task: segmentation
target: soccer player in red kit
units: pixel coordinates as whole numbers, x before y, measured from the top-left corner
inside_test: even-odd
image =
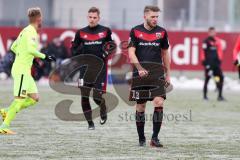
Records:
[[[223,51],[221,41],[216,35],[216,31],[214,27],[210,27],[208,30],[208,32],[209,36],[204,40],[202,46],[203,50],[202,57],[203,62],[202,63],[205,69],[205,80],[203,90],[203,96],[205,100],[208,100],[207,93],[207,86],[210,79],[212,75],[213,75],[219,92],[217,100],[220,101],[221,101],[225,100],[222,95],[222,93],[224,77],[221,67],[221,62],[223,55]]]
[[[239,80],[240,78],[240,36],[239,36],[236,43],[234,48],[233,53],[234,64],[237,66],[239,75]]]
[[[113,42],[112,38],[111,37],[112,32],[111,31],[108,27],[103,26],[99,24],[98,23],[100,19],[100,11],[99,9],[95,7],[91,7],[88,12],[88,20],[89,24],[85,27],[78,30],[76,33],[74,40],[72,44],[72,51],[74,56],[79,55],[90,55],[94,56],[94,57],[102,60],[104,64],[102,73],[104,74],[99,75],[99,81],[91,83],[88,83],[84,81],[85,79],[84,75],[85,75],[87,67],[86,66],[81,68],[80,69],[80,78],[83,82],[82,86],[87,87],[89,87],[93,89],[97,89],[101,91],[104,90],[99,94],[103,94],[106,85],[107,69],[107,61],[108,53],[105,49],[104,51],[104,46],[108,43]],[[88,123],[88,129],[90,130],[94,130],[95,128],[94,123],[92,119],[92,111],[91,106],[89,100],[90,91],[87,91],[88,96],[82,96],[81,102],[83,111],[86,119]],[[100,107],[100,124],[104,124],[106,122],[107,118],[107,109],[105,103],[105,99],[101,97],[102,98],[98,99],[94,98],[94,102]]]
[[[160,9],[156,6],[146,6],[144,10],[144,23],[136,26],[131,29],[129,43],[129,49],[128,49],[130,61],[134,65],[134,69],[133,76],[138,76],[142,78],[149,76],[149,72],[153,72],[147,68],[144,68],[144,63],[147,62],[163,65],[165,69],[165,74],[161,75],[166,81],[170,83],[170,64],[168,48],[169,48],[169,44],[167,31],[163,28],[157,25],[158,21],[159,13]],[[150,145],[156,147],[163,147],[159,140],[158,135],[160,131],[161,126],[163,117],[163,104],[166,97],[166,93],[161,94],[163,95],[158,95],[154,97],[148,98],[141,98],[136,99],[137,104],[136,105],[136,125],[139,138],[139,146],[146,146],[146,140],[144,132],[145,118],[145,109],[147,101],[152,101],[154,108],[153,119],[152,117],[153,123],[153,132],[151,140]],[[140,90],[148,90],[150,89],[145,87]]]

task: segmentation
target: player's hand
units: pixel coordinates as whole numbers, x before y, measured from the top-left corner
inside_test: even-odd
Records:
[[[105,51],[103,54],[103,58],[104,58],[108,57],[109,53],[110,52]]]
[[[203,66],[206,66],[207,64],[205,60],[203,60],[202,63]]]
[[[54,56],[46,56],[45,60],[49,62],[54,61],[55,63],[56,59]]]
[[[206,65],[205,67],[206,69],[210,69],[210,65]]]
[[[117,46],[115,42],[113,41],[112,41],[105,43],[105,45],[103,47],[103,52],[104,50],[103,57],[105,58],[109,56],[111,54],[115,52]]]
[[[144,77],[148,75],[148,71],[146,69],[142,68],[139,70],[138,69],[138,73],[140,77]]]
[[[237,59],[236,61],[235,59],[234,64],[235,66],[239,66],[240,65]]]
[[[221,65],[222,64],[221,60],[218,60],[219,65]]]
[[[170,76],[168,75],[166,75],[165,79],[167,83],[171,84],[170,83]]]

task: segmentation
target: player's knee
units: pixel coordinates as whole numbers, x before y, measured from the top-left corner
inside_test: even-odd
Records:
[[[39,102],[39,97],[35,97],[37,98],[32,98],[37,102]]]
[[[224,80],[224,76],[222,74],[220,77],[221,82],[222,81]]]
[[[39,96],[37,95],[31,95],[33,96],[29,96],[35,101],[38,102],[39,100]]]
[[[89,102],[89,97],[82,97],[82,102],[84,103]]]
[[[136,110],[139,112],[144,112],[145,110],[145,104],[147,103],[142,103],[144,104],[137,104],[136,106]]]
[[[162,97],[155,97],[153,101],[153,105],[156,107],[163,106],[164,100]]]
[[[205,83],[209,81],[211,77],[209,76],[205,76]]]
[[[95,99],[93,99],[96,104],[99,105],[100,105],[100,104],[105,102],[103,98],[99,99],[93,98]]]
[[[216,76],[215,81],[218,83],[223,83],[224,79],[224,76],[223,75],[220,75]],[[217,81],[216,79],[217,78]]]

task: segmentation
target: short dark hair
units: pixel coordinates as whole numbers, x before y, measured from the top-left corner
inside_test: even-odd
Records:
[[[100,10],[96,7],[91,7],[88,11],[88,13],[92,13],[90,12],[94,13],[98,13],[96,14],[100,15]]]
[[[148,5],[149,6],[145,6],[144,11],[144,13],[146,13],[150,11],[157,12],[161,11],[160,10],[158,6]]]
[[[208,30],[210,31],[215,30],[215,27],[211,26],[211,28],[210,26]]]

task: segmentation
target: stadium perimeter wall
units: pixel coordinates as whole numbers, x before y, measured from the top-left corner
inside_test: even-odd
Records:
[[[207,32],[180,32],[168,31],[170,44],[171,44],[170,50],[171,58],[171,66],[172,70],[176,70],[189,71],[187,70],[195,71],[199,71],[204,69],[202,68],[200,54],[202,50],[202,43],[203,39],[207,37]],[[228,72],[235,71],[233,64],[233,49],[239,33],[226,32],[222,33],[218,33],[218,37],[222,39],[222,41],[224,52],[223,58],[222,65],[223,70]],[[112,33],[113,38],[116,42],[118,44],[117,53],[121,55],[116,57],[112,62],[112,67],[118,67],[126,63],[127,59],[127,43],[129,35],[129,31],[123,30],[113,30],[113,35]],[[71,41],[75,35],[75,29],[51,28],[43,28],[40,33],[40,42],[45,40],[50,41],[55,37],[60,37],[61,40],[63,40],[68,49],[71,45]],[[4,56],[8,48],[11,44],[11,38],[16,37],[21,30],[21,28],[11,27],[0,27],[0,55]]]

